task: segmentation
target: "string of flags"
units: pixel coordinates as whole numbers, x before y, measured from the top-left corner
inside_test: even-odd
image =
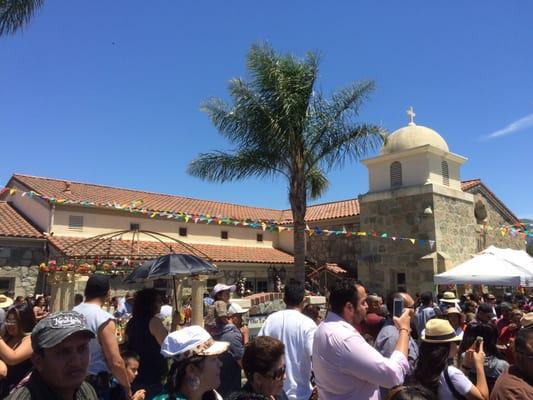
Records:
[[[272,232],[293,231],[294,227],[289,225],[289,221],[282,221],[254,219],[238,219],[222,216],[213,216],[209,214],[195,214],[183,212],[175,212],[152,210],[142,207],[145,202],[141,199],[122,204],[115,202],[99,203],[87,200],[72,200],[45,196],[33,191],[25,191],[15,188],[3,187],[0,191],[0,195],[7,193],[12,196],[18,194],[29,199],[37,197],[51,204],[72,205],[91,207],[108,208],[146,215],[150,218],[163,218],[186,222],[224,225],[245,226],[255,229]],[[347,230],[344,226],[343,230],[332,230],[324,229],[318,226],[310,228],[306,225],[305,232],[310,236],[321,236],[368,237],[372,238],[387,239],[395,241],[407,241],[422,246],[429,245],[432,250],[436,241],[430,240],[401,237],[385,232],[368,232]],[[486,231],[497,231],[503,236],[508,235],[525,237],[533,237],[533,224],[522,224],[511,226],[503,226],[495,228],[488,226],[483,226]]]

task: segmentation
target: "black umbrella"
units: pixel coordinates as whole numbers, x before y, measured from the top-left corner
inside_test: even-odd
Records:
[[[151,259],[153,260],[148,260],[144,262],[132,271],[123,281],[125,283],[130,284],[142,281],[148,279],[148,275],[152,266],[157,259]]]
[[[148,274],[147,279],[158,279],[177,276],[186,276],[205,275],[218,272],[218,270],[212,263],[194,255],[171,253],[153,260]]]
[[[173,282],[175,308],[177,311],[177,294],[175,291],[176,285],[175,278],[199,275],[205,275],[218,272],[218,270],[212,263],[194,255],[171,253],[155,259],[146,261],[132,272],[123,282],[132,283],[144,280],[150,280],[172,278]]]

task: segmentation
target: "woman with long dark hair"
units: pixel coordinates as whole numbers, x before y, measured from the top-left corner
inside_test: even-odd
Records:
[[[18,384],[28,373],[32,367],[32,363],[30,358],[33,352],[31,344],[31,332],[36,323],[35,317],[33,311],[32,306],[28,301],[19,305],[13,307],[7,312],[5,322],[5,334],[0,340],[0,359],[7,365],[7,374],[5,379],[0,382],[0,398],[4,398],[14,386]]]
[[[33,306],[33,311],[37,322],[44,318],[48,315],[48,311],[47,313],[46,308],[45,300],[44,296],[39,296],[35,301],[34,305]]]
[[[509,363],[504,358],[504,357],[497,348],[497,339],[498,333],[496,327],[491,324],[481,324],[477,325],[473,325],[470,329],[473,337],[479,337],[483,338],[483,348],[485,353],[484,366],[484,370],[490,392],[495,383],[497,378],[509,367]],[[475,370],[469,370],[469,378],[474,382],[477,378]],[[466,353],[462,353],[460,358],[464,359]]]
[[[483,364],[484,359],[483,344],[477,352],[474,348],[468,350],[465,362],[467,368],[475,367],[477,374],[477,380],[475,386],[462,371],[452,366],[449,362],[457,355],[457,343],[460,339],[448,321],[440,319],[432,319],[426,323],[425,330],[421,338],[422,342],[420,346],[419,356],[413,376],[417,383],[431,390],[441,400],[465,399],[472,400],[487,400],[489,395]]]
[[[153,400],[214,400],[221,399],[220,395],[215,391],[220,384],[220,368],[222,364],[218,356],[227,351],[230,343],[214,341],[207,331],[199,326],[191,326],[171,333],[165,339],[161,348],[161,353],[167,358],[171,358],[173,362],[168,375],[165,393],[158,396]]]
[[[162,382],[168,371],[168,363],[160,353],[161,345],[168,333],[160,318],[156,316],[159,313],[161,305],[161,299],[159,293],[154,289],[144,289],[139,291],[135,294],[132,312],[132,317],[128,322],[126,329],[126,336],[127,348],[140,356],[140,364],[137,376],[132,386],[132,392],[141,389],[146,389],[146,399],[150,399],[155,395],[161,392],[163,387]]]

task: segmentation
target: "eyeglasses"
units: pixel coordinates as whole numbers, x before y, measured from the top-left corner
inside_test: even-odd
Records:
[[[277,380],[281,380],[284,378],[286,370],[286,366],[284,364],[283,366],[276,370],[277,371],[270,372],[265,374],[265,376],[269,377],[272,379]]]

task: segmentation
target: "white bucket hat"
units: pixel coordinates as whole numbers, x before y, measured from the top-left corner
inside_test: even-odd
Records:
[[[230,347],[228,342],[215,341],[206,330],[199,326],[193,325],[171,333],[165,338],[161,346],[161,354],[166,358],[171,358],[180,361],[196,356],[205,356],[218,355],[224,353]]]
[[[214,298],[216,294],[222,291],[230,290],[228,291],[233,292],[236,290],[236,285],[228,285],[220,283],[215,285],[210,296]]]

